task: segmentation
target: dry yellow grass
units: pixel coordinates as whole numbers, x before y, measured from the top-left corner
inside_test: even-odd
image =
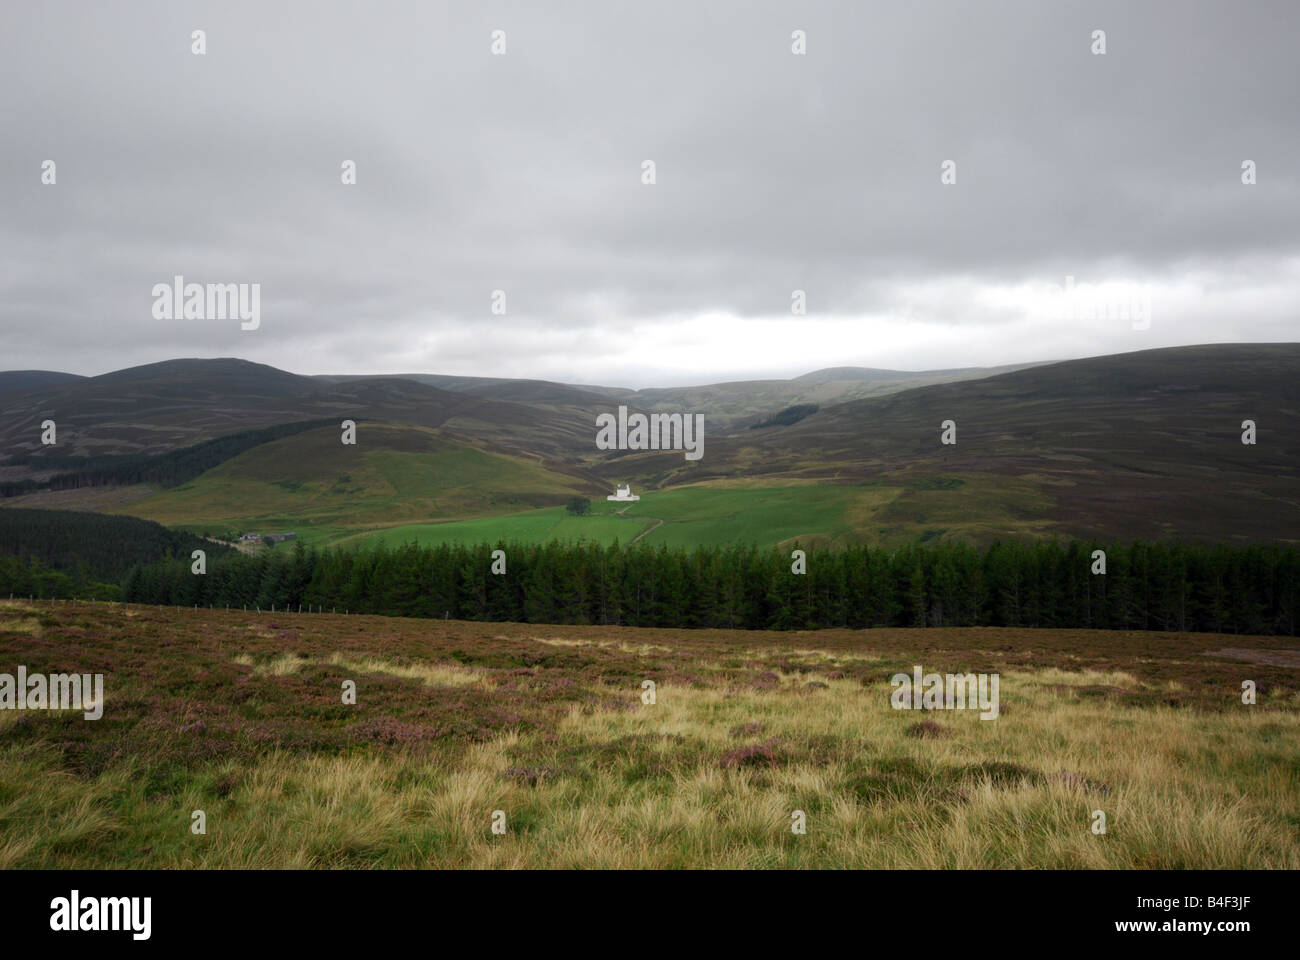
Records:
[[[998,630],[755,633],[401,621],[397,619],[186,611],[0,604],[6,660],[44,670],[107,664],[105,718],[89,723],[74,712],[0,711],[0,867],[301,867],[1300,868],[1300,698],[1288,666],[1275,664],[1285,640]],[[1001,714],[983,721],[976,711],[898,711],[891,708],[889,674],[915,665],[970,664],[1000,672]],[[1240,704],[1242,677],[1260,681],[1258,706]],[[1257,663],[1206,655],[1230,646],[1257,658]],[[194,809],[207,814],[206,835],[189,830]],[[640,702],[646,678],[657,681],[655,704]],[[346,706],[339,690],[353,679],[359,700]],[[793,811],[806,815],[806,834],[791,832]],[[1092,833],[1094,811],[1106,814],[1106,834]],[[505,814],[505,833],[492,833],[494,811]]]
[[[723,689],[660,685],[656,703],[628,711],[571,710],[545,744],[540,734],[507,734],[451,757],[274,755],[250,766],[230,765],[239,785],[221,800],[194,789],[174,803],[164,827],[105,812],[99,799],[130,784],[125,773],[84,784],[48,765],[25,771],[31,791],[0,806],[0,822],[11,820],[15,803],[39,809],[49,837],[0,836],[0,867],[29,864],[40,846],[64,846],[106,831],[157,846],[152,866],[243,867],[391,866],[396,867],[933,867],[937,868],[1300,867],[1298,833],[1276,813],[1300,810],[1300,785],[1294,775],[1300,716],[1276,711],[1207,715],[1167,707],[1131,708],[1055,692],[1054,687],[1135,684],[1129,674],[1045,670],[1002,675],[1003,718],[985,722],[972,712],[925,714],[891,710],[886,688],[837,679],[812,692],[730,693]],[[473,671],[335,656],[330,661],[436,684],[479,682]],[[788,761],[750,768],[723,766],[717,757],[753,740],[815,747],[788,750]],[[906,774],[881,795],[857,795],[844,784],[884,769]],[[562,754],[571,764],[531,783],[510,775],[530,755],[547,765]],[[937,719],[948,735],[935,740],[909,737],[908,727],[920,718]],[[206,810],[208,834],[188,834],[189,810]],[[1021,781],[1000,779],[998,762],[1035,774]],[[1280,762],[1260,762],[1261,740],[1279,745]],[[263,666],[281,674],[305,662],[288,656]],[[807,833],[791,833],[794,810],[806,812]],[[491,833],[493,811],[505,812],[506,834]],[[1095,810],[1106,813],[1107,833],[1091,832]],[[762,731],[739,739],[731,731],[748,723]],[[3,779],[19,775],[7,755]]]
[[[432,686],[465,686],[485,683],[486,675],[484,671],[469,668],[421,663],[400,664],[378,657],[360,658],[351,658],[335,652],[328,660],[330,664],[343,667],[355,673],[364,674],[377,673],[414,680]]]

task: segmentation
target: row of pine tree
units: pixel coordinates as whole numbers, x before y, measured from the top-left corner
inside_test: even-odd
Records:
[[[690,551],[663,547],[584,544],[410,545],[359,550],[282,550],[211,558],[204,574],[195,574],[187,558],[135,566],[123,584],[124,598],[131,602],[271,609],[321,609],[386,615],[504,621],[700,628],[793,629],[894,626],[1010,626],[1160,630],[1296,635],[1300,600],[1300,549],[1277,543],[1239,546],[1144,543],[1051,542],[998,542],[982,550],[960,542],[923,545],[892,551],[865,546],[806,552],[806,573],[795,573],[791,551],[743,546],[706,547]],[[1098,573],[1094,550],[1105,550],[1105,574]]]

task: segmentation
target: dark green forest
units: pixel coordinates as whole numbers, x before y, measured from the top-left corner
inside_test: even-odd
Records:
[[[76,583],[99,581],[120,584],[135,566],[171,557],[189,557],[193,549],[204,549],[210,557],[236,552],[188,533],[174,531],[154,522],[137,518],[76,511],[59,511],[15,508],[0,510],[0,558],[10,558],[20,565],[34,561],[49,572],[65,573]],[[3,591],[36,595],[36,590],[5,586]],[[19,568],[11,563],[7,569],[15,571]]]
[[[548,544],[451,545],[316,551],[304,548],[214,557],[204,575],[193,575],[187,558],[137,565],[123,583],[124,598],[141,603],[298,609],[457,619],[700,628],[798,629],[976,625],[1157,630],[1296,635],[1300,592],[1300,549],[1276,543],[1234,547],[1131,542],[998,542],[983,550],[959,542],[922,545],[891,552],[869,547],[807,552],[806,574],[792,574],[791,553],[748,546],[711,547],[688,551],[642,545]],[[491,550],[505,550],[506,574],[491,574]],[[1107,552],[1106,574],[1091,573],[1095,549]]]
[[[0,483],[0,497],[12,497],[40,490],[58,490],[109,485],[153,483],[165,488],[177,486],[254,447],[315,428],[336,425],[335,420],[312,420],[285,424],[227,435],[184,448],[155,455],[117,455],[94,457],[73,456],[49,453],[34,453],[11,458],[5,466],[27,466],[34,469],[60,471],[42,480],[28,478]]]
[[[759,429],[774,426],[786,426],[791,425],[815,413],[821,408],[816,404],[800,404],[790,406],[752,425],[749,429]]]
[[[123,594],[119,585],[100,581],[82,571],[72,574],[54,570],[37,561],[25,561],[17,557],[0,555],[0,596],[50,598],[54,597],[105,600],[120,600]]]

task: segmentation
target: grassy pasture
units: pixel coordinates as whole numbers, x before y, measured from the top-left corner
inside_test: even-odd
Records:
[[[824,536],[838,539],[854,535],[854,518],[868,515],[875,506],[896,496],[898,491],[863,487],[802,485],[742,488],[704,485],[645,492],[640,501],[630,504],[593,499],[589,516],[576,517],[561,507],[540,509],[503,516],[434,524],[411,524],[355,535],[345,542],[362,543],[382,539],[392,544],[413,540],[419,543],[574,540],[582,539],[607,544],[617,539],[626,544],[643,533],[648,544],[693,547],[730,542],[778,543],[790,538]]]
[[[978,541],[983,536],[1046,533],[1050,527],[1037,514],[1050,503],[1030,482],[976,475],[949,479],[950,487],[929,478],[854,485],[777,482],[738,483],[721,481],[640,492],[642,500],[628,505],[593,498],[590,516],[575,517],[559,506],[491,517],[433,523],[404,524],[353,534],[344,541],[356,545],[381,539],[391,544],[413,541],[418,543],[577,540],[627,543],[639,536],[652,545],[691,548],[731,542],[753,542],[762,546],[791,543],[841,545],[869,542],[892,546],[919,539],[962,537]]]
[[[997,629],[835,631],[783,634],[478,623],[9,602],[0,605],[0,670],[105,672],[105,717],[89,723],[78,714],[0,711],[0,867],[607,867],[1300,868],[1300,654],[1275,637]],[[891,710],[889,676],[917,664],[937,672],[997,672],[1001,677],[1001,715],[986,722],[973,712]],[[1240,704],[1241,679],[1258,683],[1259,704]],[[357,705],[341,703],[342,681],[357,683]],[[645,678],[659,684],[653,706],[640,700]],[[189,830],[194,809],[208,817],[205,836]],[[1104,836],[1090,830],[1096,809],[1108,817]],[[790,831],[794,810],[806,815],[806,834]],[[505,834],[490,830],[497,810],[505,812]]]
[[[423,545],[463,542],[471,543],[507,541],[536,542],[587,540],[607,544],[617,540],[627,543],[654,523],[637,517],[622,517],[605,513],[581,517],[574,516],[561,507],[549,507],[500,516],[439,523],[403,524],[348,536],[337,541],[341,547],[382,542],[392,545],[414,542]]]

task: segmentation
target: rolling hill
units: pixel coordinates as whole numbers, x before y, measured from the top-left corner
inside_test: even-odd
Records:
[[[799,402],[828,403],[904,390],[920,384],[986,375],[995,371],[976,368],[918,373],[850,368],[816,372],[791,380],[754,381],[681,388],[637,390],[560,384],[547,381],[418,374],[403,376],[301,376],[266,365],[232,358],[168,360],[91,377],[43,371],[0,372],[0,482],[42,474],[39,462],[16,465],[12,460],[50,455],[87,457],[160,454],[245,430],[324,418],[376,420],[433,427],[497,445],[502,451],[531,453],[571,464],[593,457],[594,417],[622,403],[639,412],[690,410],[707,412],[713,431],[751,425],[774,412]],[[58,451],[40,446],[41,422],[52,418],[58,426]]]
[[[77,375],[53,371],[33,370],[0,372],[0,395],[18,393],[72,383],[86,378]]]
[[[400,377],[304,377],[240,360],[177,360],[0,396],[0,428],[8,465],[0,463],[0,480],[39,473],[43,451],[32,441],[46,415],[59,420],[58,460],[94,452],[151,453],[266,425],[353,418],[363,423],[358,447],[341,446],[336,428],[313,430],[248,449],[179,487],[89,488],[11,497],[0,504],[129,513],[189,530],[291,528],[310,539],[407,535],[423,541],[465,538],[629,540],[685,545],[733,540],[835,544],[1038,536],[1177,538],[1231,542],[1300,538],[1300,442],[1292,425],[1300,415],[1300,344],[1222,344],[1156,350],[1030,366],[976,379],[970,370],[931,372],[938,382],[915,386],[916,374],[838,367],[791,380],[638,391],[492,378]],[[703,412],[709,432],[703,460],[687,462],[681,453],[594,450],[595,416],[620,403],[639,409]],[[606,506],[603,495],[628,480],[644,498],[633,508]],[[567,517],[561,505],[576,494],[596,501],[591,517]],[[883,394],[825,403],[847,384]],[[789,400],[819,398],[791,417],[777,416]],[[957,444],[940,444],[940,424],[955,420]],[[1256,421],[1257,444],[1241,444],[1242,421]]]
[[[724,430],[743,429],[780,410],[799,404],[831,405],[864,398],[888,395],[927,385],[983,378],[1034,365],[1018,365],[1009,367],[975,368],[914,372],[855,367],[832,368],[816,371],[791,379],[741,381],[706,385],[668,388],[650,388],[632,391],[606,390],[619,402],[640,410],[672,413],[686,410],[705,413],[712,428]]]
[[[58,426],[58,454],[85,456],[159,453],[248,429],[322,418],[389,421],[459,431],[470,437],[545,456],[572,459],[590,446],[592,421],[601,403],[598,398],[586,406],[513,402],[443,390],[423,383],[393,378],[370,378],[334,384],[237,359],[186,360],[158,363],[0,397],[0,448],[7,457],[47,453],[40,445],[40,422],[52,418]]]
[[[173,489],[145,492],[138,498],[106,509],[198,532],[224,533],[292,531],[309,543],[357,531],[413,521],[496,515],[562,503],[594,485],[579,472],[562,472],[542,465],[534,458],[512,456],[453,439],[430,428],[396,424],[364,423],[359,425],[356,446],[342,444],[337,428],[313,429],[255,447]]]
[[[834,483],[871,483],[908,487],[919,478],[938,474],[972,481],[978,478],[1022,497],[1020,531],[1088,536],[1180,537],[1229,541],[1300,538],[1300,440],[1294,426],[1300,416],[1300,344],[1225,344],[1155,350],[1038,366],[981,380],[927,386],[887,396],[830,406],[789,426],[711,439],[704,459],[690,464],[678,453],[631,454],[593,469],[602,476],[634,479],[661,488],[742,477],[777,482],[793,478]],[[946,529],[980,517],[989,505],[969,485],[947,489],[911,489],[878,518],[881,527]],[[941,423],[956,421],[957,444],[940,444]],[[1257,444],[1242,445],[1242,421],[1256,421]]]

